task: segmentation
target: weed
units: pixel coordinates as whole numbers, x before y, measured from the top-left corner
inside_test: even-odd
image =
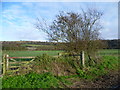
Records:
[[[58,87],[59,85],[59,80],[54,77],[51,73],[38,74],[34,73],[28,73],[30,74],[16,76],[12,77],[4,77],[2,84],[3,88],[43,88]]]

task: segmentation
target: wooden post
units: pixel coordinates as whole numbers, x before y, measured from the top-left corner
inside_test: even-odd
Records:
[[[6,72],[6,55],[4,55],[3,58],[3,76]]]
[[[82,51],[82,64],[84,68],[85,66],[85,58],[84,51]]]
[[[10,69],[9,68],[9,57],[8,59],[9,55],[6,55],[6,70]]]

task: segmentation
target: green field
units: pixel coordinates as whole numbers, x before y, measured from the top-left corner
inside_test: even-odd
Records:
[[[58,55],[59,52],[63,52],[61,51],[3,51],[3,54],[8,54],[12,57],[23,57],[27,56],[25,57],[30,56],[38,56],[44,54],[44,53],[49,55],[52,56]],[[118,49],[107,49],[103,50],[100,50],[99,53],[101,55],[118,55]]]
[[[30,44],[23,44],[20,46],[42,46],[42,45]],[[44,46],[45,46],[45,45],[44,44]]]
[[[100,50],[99,53],[101,55],[118,55],[118,49],[103,49],[105,50]]]
[[[37,47],[44,47],[42,48],[49,47],[55,47],[52,45],[42,45],[30,44],[24,44],[20,46],[24,46]]]
[[[43,54],[47,54],[51,56],[59,55],[58,54],[59,52],[63,52],[61,51],[3,51],[3,54],[7,54],[12,57],[23,57],[27,56],[25,57],[30,56],[38,56]]]

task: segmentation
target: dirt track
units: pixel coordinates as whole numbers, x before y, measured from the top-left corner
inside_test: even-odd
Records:
[[[111,90],[114,89],[118,89],[119,88],[120,90],[120,81],[118,79],[119,75],[118,71],[112,71],[108,74],[103,76],[101,76],[97,78],[93,81],[81,80],[77,81],[73,81],[74,84],[71,86],[69,87],[74,88],[111,88]]]

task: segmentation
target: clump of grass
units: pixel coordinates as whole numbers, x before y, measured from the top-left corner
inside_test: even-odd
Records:
[[[35,58],[35,61],[33,63],[33,70],[37,72],[38,73],[48,72],[52,72],[53,74],[57,76],[66,75],[71,75],[69,74],[74,73],[74,70],[71,65],[68,61],[72,61],[72,59],[67,57],[65,58],[66,57],[61,57],[57,58],[49,56],[49,55],[44,54],[42,55],[41,55]]]
[[[80,61],[72,60],[75,58],[71,57],[67,57],[53,58],[49,56],[44,54],[43,56],[40,56],[36,59],[40,62],[38,63],[37,61],[37,65],[38,64],[46,66],[45,65],[47,66],[45,68],[50,70],[54,69],[58,69],[53,65],[56,64],[59,69],[58,72],[61,72],[63,69],[63,72],[65,68],[69,68],[69,70],[70,72],[73,68],[74,70],[74,75],[76,72],[80,78],[91,79],[98,76],[106,74],[107,72],[108,71],[112,69],[117,69],[118,67],[118,58],[114,56],[103,56],[103,58],[100,58],[103,60],[99,61],[101,62],[97,64],[92,66],[86,67],[86,70],[82,69],[80,65]],[[66,67],[63,67],[64,66]],[[53,69],[50,69],[51,68]],[[87,69],[88,68],[90,69]]]
[[[2,83],[2,87],[5,88],[47,88],[54,87],[55,88],[59,86],[59,80],[50,73],[36,74],[38,73],[28,73],[30,74],[16,76],[10,77],[4,77]]]
[[[54,60],[56,59],[54,58],[53,58],[50,56],[46,54],[42,54],[44,55],[37,56],[35,59],[35,61],[36,65],[47,64],[48,64]]]
[[[100,59],[102,59],[101,62],[95,65],[87,67],[83,69],[80,69],[77,65],[76,72],[80,78],[87,79],[94,79],[98,77],[99,76],[107,74],[109,71],[109,70],[113,70],[118,69],[118,64],[119,62],[120,63],[119,61],[118,63],[118,58],[119,57],[113,56],[104,56]]]
[[[118,57],[112,56],[103,56],[103,60],[101,64],[98,65],[99,68],[114,69],[117,69],[118,67],[118,62],[119,64]]]

